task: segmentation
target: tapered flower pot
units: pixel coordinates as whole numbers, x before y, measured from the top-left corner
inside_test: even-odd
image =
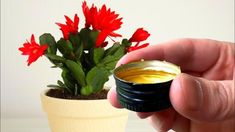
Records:
[[[47,114],[50,127],[52,132],[124,132],[125,130],[126,125],[128,117],[128,111],[124,109],[117,109],[111,106],[107,100],[108,99],[98,100],[73,100],[61,99],[50,97],[44,94],[48,91],[44,91],[41,95],[42,106],[44,110]]]

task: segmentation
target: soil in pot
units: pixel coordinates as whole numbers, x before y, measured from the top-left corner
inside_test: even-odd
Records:
[[[69,93],[61,89],[51,89],[45,94],[48,96],[57,98],[68,99],[86,100],[92,100],[103,99],[107,99],[107,96],[108,90],[104,89],[101,91],[97,93],[92,94],[88,96],[80,95],[72,95]]]

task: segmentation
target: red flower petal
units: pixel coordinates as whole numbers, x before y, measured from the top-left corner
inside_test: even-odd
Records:
[[[66,15],[64,16],[66,20],[66,25],[72,25],[73,21],[67,16]]]
[[[128,40],[131,42],[140,42],[146,40],[150,35],[147,31],[142,28],[138,28],[134,33],[130,39]]]
[[[136,50],[147,47],[149,44],[150,43],[141,44],[143,45],[138,46],[138,42],[135,46],[130,46],[127,50],[127,52],[131,52],[135,50]]]
[[[122,35],[112,32],[108,34],[111,36],[114,37],[122,37]]]
[[[34,35],[32,33],[31,38],[31,42],[32,44],[36,44]]]
[[[108,32],[104,30],[105,31],[101,31],[98,36],[96,42],[96,47],[102,47],[102,44],[105,40],[109,33],[110,32]]]
[[[89,10],[89,6],[88,8],[86,1],[84,1],[82,5],[83,13],[84,15],[86,20],[85,27],[88,28],[92,25],[93,21],[95,21],[94,17],[95,17],[97,13],[97,9],[93,4],[92,6]]]

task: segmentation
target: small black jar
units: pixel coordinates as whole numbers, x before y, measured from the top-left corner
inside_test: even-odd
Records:
[[[169,97],[169,92],[171,84],[174,78],[181,72],[179,67],[171,63],[163,61],[158,61],[155,60],[151,61],[145,61],[133,62],[123,65],[122,65],[114,70],[114,76],[116,84],[117,94],[118,100],[123,107],[133,111],[140,112],[150,112],[159,111],[171,107],[171,103]]]

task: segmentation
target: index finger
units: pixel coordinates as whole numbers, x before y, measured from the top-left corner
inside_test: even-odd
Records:
[[[183,71],[188,71],[201,72],[205,71],[209,68],[214,65],[219,57],[220,53],[220,44],[218,44],[222,42],[212,40],[202,39],[178,39],[180,40],[176,40],[160,44],[155,45],[151,45],[143,49],[138,50],[131,52],[127,54],[118,62],[117,66],[133,61],[137,61],[142,59],[147,60],[164,60],[175,64],[180,66]]]

